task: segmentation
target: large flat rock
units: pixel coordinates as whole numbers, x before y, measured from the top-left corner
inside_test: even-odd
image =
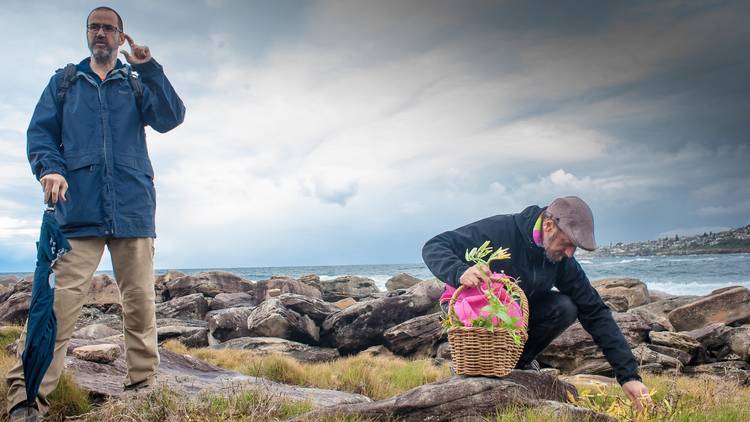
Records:
[[[696,301],[675,309],[668,314],[669,320],[674,327],[676,331],[685,331],[694,330],[715,323],[729,324],[750,318],[750,290],[740,286],[736,286],[717,290],[706,296]]]
[[[282,384],[262,378],[248,376],[226,370],[191,357],[177,354],[165,349],[160,349],[161,362],[157,376],[157,384],[165,386],[171,390],[196,397],[201,394],[215,392],[223,395],[228,391],[261,390],[265,393],[296,401],[307,400],[315,407],[371,402],[366,396],[331,390],[300,387]],[[70,355],[71,350],[84,345],[97,344],[96,341],[72,339],[68,348],[69,354],[66,358],[66,371],[70,373],[77,384],[97,397],[116,397],[124,395],[123,383],[126,373],[124,346],[122,342],[117,343],[122,349],[123,353],[111,364],[101,364],[82,360]]]
[[[603,421],[615,421],[610,417],[570,405],[568,401],[568,394],[577,395],[575,387],[550,375],[534,371],[515,371],[503,378],[475,377],[455,376],[447,379],[417,387],[395,397],[375,402],[367,403],[340,405],[315,410],[299,417],[297,420],[320,420],[336,417],[351,417],[379,421],[395,420],[410,421],[446,421],[485,420],[480,418],[488,417],[493,421],[498,408],[513,406],[541,408],[551,411],[552,415],[562,418],[566,417],[576,420]]]

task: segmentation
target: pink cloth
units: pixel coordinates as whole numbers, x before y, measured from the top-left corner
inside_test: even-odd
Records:
[[[454,305],[455,312],[459,319],[465,326],[470,327],[473,320],[479,317],[489,316],[488,312],[481,311],[482,308],[490,304],[484,292],[485,288],[475,288],[464,288],[459,295]],[[501,283],[493,283],[494,292],[501,302],[507,306],[509,316],[519,318],[516,324],[517,327],[523,327],[522,311],[520,305],[513,300]],[[440,299],[441,303],[450,301],[456,289],[447,284],[445,290]],[[493,325],[499,325],[500,321],[493,317]]]

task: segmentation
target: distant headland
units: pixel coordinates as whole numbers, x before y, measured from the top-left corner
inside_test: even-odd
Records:
[[[600,247],[596,251],[588,253],[584,251],[578,251],[577,256],[642,256],[665,255],[714,254],[739,253],[750,253],[750,225],[717,233],[709,232],[692,236],[681,236],[677,235],[656,240],[643,241],[631,243],[624,243],[620,242]]]

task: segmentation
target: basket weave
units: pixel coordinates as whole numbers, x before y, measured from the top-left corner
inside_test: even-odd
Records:
[[[510,373],[519,360],[528,337],[527,331],[528,323],[528,302],[526,296],[516,283],[510,282],[510,293],[517,293],[521,299],[522,316],[524,324],[516,332],[520,335],[522,340],[521,345],[516,345],[507,329],[497,326],[493,332],[481,327],[456,327],[449,329],[448,338],[453,365],[456,373],[462,375],[468,375],[502,377]],[[454,293],[450,301],[448,309],[448,321],[452,323],[453,317],[458,318],[455,314],[454,305],[459,294],[464,289],[463,284]]]

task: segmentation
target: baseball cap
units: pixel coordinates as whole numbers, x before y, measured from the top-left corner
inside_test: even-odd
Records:
[[[589,251],[596,249],[596,244],[594,236],[594,225],[592,212],[588,205],[580,198],[575,196],[559,197],[553,201],[546,210],[554,219],[559,227],[570,239],[576,246]]]

